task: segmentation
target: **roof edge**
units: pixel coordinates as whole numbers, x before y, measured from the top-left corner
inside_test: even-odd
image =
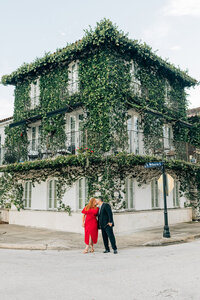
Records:
[[[58,65],[63,62],[67,60],[73,59],[74,56],[77,56],[86,51],[88,51],[88,46],[98,47],[106,43],[116,47],[116,49],[120,49],[121,46],[128,52],[134,51],[139,56],[143,59],[148,60],[152,63],[158,66],[158,68],[163,68],[169,72],[175,75],[182,80],[185,86],[195,86],[198,82],[193,78],[188,75],[187,71],[183,71],[178,67],[177,67],[163,59],[153,52],[151,47],[144,43],[145,44],[140,43],[136,40],[130,40],[124,32],[118,30],[117,26],[112,24],[110,20],[104,19],[99,22],[94,30],[90,29],[85,31],[85,36],[80,40],[54,52],[55,53],[47,53],[41,58],[37,58],[33,63],[25,64],[25,63],[15,71],[8,75],[4,75],[1,80],[2,85],[16,85],[18,81],[23,80],[28,74],[39,75],[41,68],[46,68],[51,65]]]

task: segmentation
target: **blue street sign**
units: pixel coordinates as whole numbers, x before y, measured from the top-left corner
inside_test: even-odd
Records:
[[[163,166],[163,162],[150,162],[145,164],[145,168],[152,168],[159,167]]]

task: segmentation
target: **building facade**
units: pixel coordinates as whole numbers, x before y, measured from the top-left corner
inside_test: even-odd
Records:
[[[188,122],[179,120],[186,118],[186,101],[184,88],[195,84],[195,80],[153,54],[150,49],[136,43],[122,36],[109,21],[104,21],[97,26],[93,33],[88,35],[80,41],[45,57],[39,61],[18,70],[10,75],[3,77],[2,83],[15,85],[15,102],[14,115],[6,141],[3,135],[2,142],[6,152],[0,163],[22,163],[26,161],[39,161],[48,159],[52,160],[60,156],[78,155],[82,153],[96,153],[104,157],[124,152],[131,155],[144,156],[151,155],[158,158],[189,160],[186,144],[179,138],[177,126],[182,127]],[[18,212],[13,206],[9,213],[9,223],[50,228],[61,230],[80,232],[80,212],[87,202],[90,195],[88,191],[88,177],[80,178],[70,186],[63,195],[62,202],[71,208],[73,216],[69,217],[64,212],[58,212],[58,187],[56,177],[49,176],[45,181],[33,184],[31,180],[23,180],[24,191],[23,196],[24,210]],[[163,201],[162,180],[159,175],[141,186],[136,176],[127,175],[121,190],[123,198],[122,204],[116,215],[116,232],[126,232],[163,224]],[[184,208],[187,200],[179,191],[180,183],[172,174],[168,174],[168,206],[170,210],[170,222],[173,223],[191,221],[191,208]],[[102,27],[108,29],[103,37],[99,32]]]

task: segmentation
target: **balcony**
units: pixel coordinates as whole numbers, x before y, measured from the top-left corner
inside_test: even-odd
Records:
[[[84,134],[82,131],[71,131],[73,132],[68,132],[64,138],[64,142],[60,142],[56,141],[51,137],[47,138],[45,142],[43,144],[40,138],[39,139],[35,139],[29,140],[28,151],[28,160],[40,159],[44,158],[53,157],[60,155],[76,154],[77,151],[76,148],[84,146]]]
[[[200,149],[188,143],[181,141],[175,141],[171,138],[152,136],[145,138],[143,132],[139,131],[129,130],[128,133],[128,153],[133,153],[137,155],[150,155],[160,157],[158,158],[176,159],[194,163],[200,163]]]
[[[174,159],[178,159],[190,162],[196,163],[200,163],[200,150],[191,144],[162,137],[158,137],[154,136],[145,138],[144,137],[143,133],[139,131],[129,130],[128,133],[128,140],[127,153],[133,153],[136,155],[147,155],[156,156],[160,158]],[[100,139],[98,139],[94,133],[90,133],[86,131],[73,131],[66,133],[65,137],[61,137],[62,141],[55,140],[53,137],[49,137],[42,143],[41,139],[33,139],[29,141],[27,152],[27,158],[22,160],[30,160],[43,159],[57,156],[62,155],[77,154],[77,148],[84,147],[82,148],[90,147],[97,152],[100,147]],[[12,163],[18,161],[22,161],[21,158],[16,159],[16,156],[12,158],[13,154],[6,151],[2,146],[0,149],[0,164],[4,164],[4,156],[7,152],[9,159],[5,163]],[[121,151],[121,149],[115,149],[114,152]],[[91,140],[90,144],[89,145],[88,140]],[[18,149],[19,154],[20,153],[20,149]]]

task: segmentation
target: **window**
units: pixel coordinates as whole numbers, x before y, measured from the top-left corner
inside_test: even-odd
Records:
[[[135,116],[129,116],[127,123],[128,134],[129,138],[129,151],[130,153],[139,154],[140,151],[139,146],[139,120],[138,116],[134,115]]]
[[[174,181],[173,196],[173,205],[174,207],[178,207],[180,206],[179,199],[179,182],[175,180]]]
[[[134,95],[139,96],[141,96],[141,83],[139,79],[138,80],[139,74],[138,74],[139,69],[137,64],[132,60],[131,63],[130,71],[131,77],[131,90],[133,91]]]
[[[78,207],[80,209],[84,209],[82,208],[86,205],[85,204],[88,197],[88,183],[86,178],[81,178],[80,180],[79,178],[78,185],[78,200],[79,198]]]
[[[75,153],[76,143],[76,118],[75,116],[71,116],[70,119],[70,150],[73,155]]]
[[[30,182],[25,182],[24,193],[24,207],[27,208],[31,208],[32,191],[32,183]]]
[[[151,186],[151,196],[152,208],[158,208],[159,206],[159,199],[158,201],[159,197],[158,185],[158,181],[154,179],[153,181],[152,179]]]
[[[30,150],[32,154],[34,152],[36,155],[36,151],[37,152],[41,150],[41,133],[42,127],[40,126],[35,126],[30,128],[31,131],[30,136],[31,134],[30,143]]]
[[[39,85],[39,77],[37,80],[31,83],[31,89],[30,93],[31,103],[31,108],[33,109],[39,105],[40,90]]]
[[[125,185],[125,198],[126,208],[129,209],[134,209],[134,179],[132,178],[126,178]]]
[[[80,147],[84,146],[85,134],[84,136],[83,127],[83,114],[79,114],[79,130],[78,128],[79,132],[79,147]]]
[[[78,69],[78,61],[74,62],[72,62],[69,66],[69,93],[72,94],[79,91],[79,86]]]
[[[164,95],[165,99],[165,104],[168,105],[170,104],[171,92],[171,87],[168,80],[165,80],[165,97]]]
[[[163,127],[163,133],[164,143],[164,147],[165,149],[169,149],[170,150],[173,144],[173,136],[172,129],[171,125],[169,125],[165,124]]]
[[[57,181],[53,179],[48,181],[48,209],[56,209],[57,207]]]

